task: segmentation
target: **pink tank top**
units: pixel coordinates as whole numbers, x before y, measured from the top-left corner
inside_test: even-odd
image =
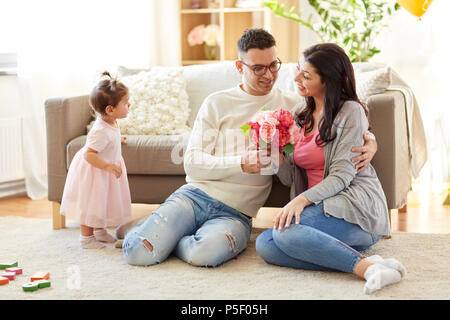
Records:
[[[304,136],[305,127],[302,127],[300,131],[300,139],[295,146],[294,151],[294,160],[297,165],[305,170],[308,178],[308,189],[319,183],[322,180],[324,171],[325,161],[324,157],[323,146],[318,146],[315,141],[316,137],[319,133],[319,130],[317,130],[312,134],[306,137]]]

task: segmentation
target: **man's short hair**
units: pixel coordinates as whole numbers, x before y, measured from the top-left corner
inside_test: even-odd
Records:
[[[276,42],[274,38],[270,33],[263,29],[259,28],[255,28],[251,29],[247,29],[238,41],[237,46],[238,44],[238,54],[245,53],[250,49],[255,48],[263,50],[275,46]]]

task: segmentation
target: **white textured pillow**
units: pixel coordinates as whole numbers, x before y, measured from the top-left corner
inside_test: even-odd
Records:
[[[190,113],[188,97],[186,90],[186,81],[181,67],[154,67],[149,71],[145,71],[122,79],[123,83],[128,86],[130,93],[130,110],[127,117],[118,121],[123,134],[138,135],[138,134],[149,135],[167,135],[182,134],[190,131],[187,122]]]
[[[187,124],[190,112],[188,95],[186,91],[186,81],[181,67],[153,67],[148,71],[143,71],[131,76],[124,77],[120,80],[129,88],[130,100],[130,109],[127,117],[118,121],[122,134],[135,135],[175,135],[187,133],[191,130]],[[89,130],[93,124],[89,124],[87,129]]]
[[[378,63],[353,63],[355,74],[356,86],[357,94],[360,100],[366,103],[370,96],[375,94],[382,93],[391,85],[392,79],[392,75],[390,67],[386,65]]]

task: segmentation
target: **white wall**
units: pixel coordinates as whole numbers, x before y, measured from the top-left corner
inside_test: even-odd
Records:
[[[11,75],[0,75],[0,118],[15,117],[20,116],[22,113],[21,109],[19,89],[17,76]]]

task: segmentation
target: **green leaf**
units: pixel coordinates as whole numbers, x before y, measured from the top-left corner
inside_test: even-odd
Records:
[[[284,147],[281,149],[287,154],[289,154],[293,152],[294,150],[294,145],[290,143],[289,143]]]
[[[307,0],[314,12],[318,22],[312,22],[311,14],[306,21],[301,17],[301,13],[295,15],[293,7],[288,11],[286,11],[285,5],[279,4],[283,1],[265,1],[264,5],[270,8],[276,15],[293,20],[313,31],[318,37],[319,42],[332,42],[336,43],[344,48],[349,56],[352,62],[361,61],[367,61],[375,54],[379,53],[379,50],[374,47],[374,41],[382,29],[389,26],[389,20],[386,19],[393,14],[393,12],[401,9],[400,5],[395,1],[389,0]],[[363,26],[362,31],[356,31],[355,25],[359,25]]]
[[[248,123],[245,124],[240,127],[241,132],[246,136],[248,137],[250,135],[250,131],[251,127]]]
[[[262,148],[266,148],[268,144],[267,145],[267,141],[266,143],[260,136],[260,150]]]
[[[261,110],[262,111],[266,111],[267,109],[265,105]]]
[[[336,21],[336,20],[333,19],[330,21],[333,26],[338,30],[341,31],[341,27],[340,26]]]

